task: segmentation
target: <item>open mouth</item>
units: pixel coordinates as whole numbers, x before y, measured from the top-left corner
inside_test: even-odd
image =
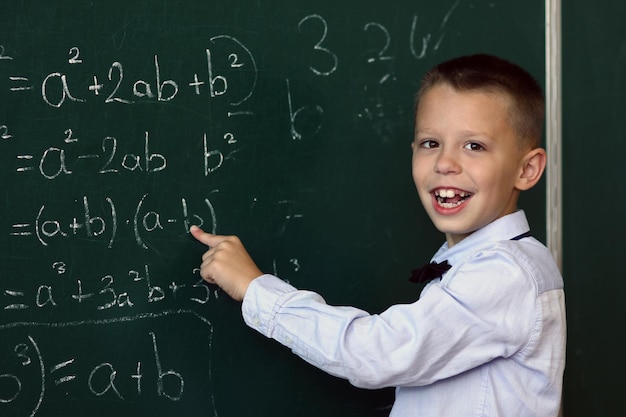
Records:
[[[457,207],[461,205],[471,198],[473,194],[465,191],[452,189],[438,189],[434,191],[435,198],[439,206],[450,209]]]

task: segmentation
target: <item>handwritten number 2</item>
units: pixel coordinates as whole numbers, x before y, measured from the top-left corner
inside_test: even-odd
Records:
[[[333,64],[331,68],[326,71],[320,70],[312,66],[309,67],[314,74],[319,75],[327,76],[333,73],[337,69],[338,63],[338,59],[336,55],[328,49],[322,46],[322,45],[326,38],[328,29],[328,26],[324,18],[319,15],[315,14],[304,17],[298,24],[298,31],[301,32],[302,25],[307,21],[313,19],[320,21],[323,26],[323,32],[321,37],[314,47],[315,50],[321,52],[330,56],[332,60]]]
[[[65,130],[64,133],[66,136],[66,138],[64,140],[65,143],[71,143],[78,142],[78,139],[74,137],[73,136],[73,131],[71,128]]]
[[[99,172],[99,173],[103,174],[108,173],[117,173],[119,170],[112,168],[108,168],[112,163],[116,153],[117,146],[117,142],[116,138],[112,137],[106,137],[102,142],[102,148],[103,152],[107,153],[107,143],[111,143],[110,149],[109,156],[108,160]]]
[[[0,45],[0,60],[12,60],[13,58],[9,56],[5,55],[5,47],[2,45]]]
[[[72,47],[69,51],[68,55],[70,55],[69,61],[68,59],[69,64],[80,64],[83,62],[80,58],[80,51],[78,47]]]
[[[117,78],[117,83],[113,91],[105,101],[106,103],[117,102],[128,104],[130,103],[130,101],[122,99],[116,96],[119,89],[122,83],[123,77],[124,77],[123,68],[122,64],[118,62],[114,62],[111,66],[108,73],[108,79],[113,82],[113,69],[117,70],[118,80]]]
[[[389,33],[387,29],[382,25],[378,23],[374,22],[369,22],[364,26],[364,30],[367,31],[371,28],[376,28],[381,31],[383,35],[385,40],[385,44],[379,49],[377,60],[389,60],[393,59],[393,57],[386,55],[391,43],[391,38]],[[367,62],[373,62],[377,59],[371,57]]]
[[[10,134],[9,133],[8,127],[5,125],[0,125],[0,138],[4,140],[7,140],[12,138],[12,135]]]

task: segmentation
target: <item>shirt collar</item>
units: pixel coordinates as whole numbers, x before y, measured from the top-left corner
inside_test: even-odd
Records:
[[[529,224],[523,210],[519,210],[515,212],[497,219],[466,237],[462,241],[450,248],[446,242],[442,245],[432,258],[432,261],[439,262],[447,259],[454,266],[454,258],[457,259],[471,249],[482,246],[489,242],[508,240],[527,232],[530,230]]]

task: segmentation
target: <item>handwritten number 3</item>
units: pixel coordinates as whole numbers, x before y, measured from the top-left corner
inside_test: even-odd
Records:
[[[326,38],[328,29],[328,26],[325,20],[319,15],[315,14],[304,17],[298,24],[298,31],[301,32],[302,25],[307,21],[311,19],[319,20],[323,26],[323,33],[320,40],[316,44],[314,48],[317,51],[319,51],[328,55],[332,58],[333,63],[332,68],[326,71],[320,70],[312,66],[309,67],[314,74],[318,75],[327,76],[333,73],[337,69],[338,63],[338,59],[336,55],[328,49],[322,46],[322,45]]]

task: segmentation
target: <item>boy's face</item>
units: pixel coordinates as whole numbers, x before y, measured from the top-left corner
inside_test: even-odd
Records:
[[[526,152],[519,148],[517,136],[511,125],[508,101],[502,95],[478,91],[458,91],[446,84],[432,86],[421,98],[416,112],[416,124],[412,163],[413,177],[421,202],[436,227],[445,234],[449,245],[454,245],[473,232],[501,217],[515,211],[519,192],[516,184],[523,170],[523,160]]]

